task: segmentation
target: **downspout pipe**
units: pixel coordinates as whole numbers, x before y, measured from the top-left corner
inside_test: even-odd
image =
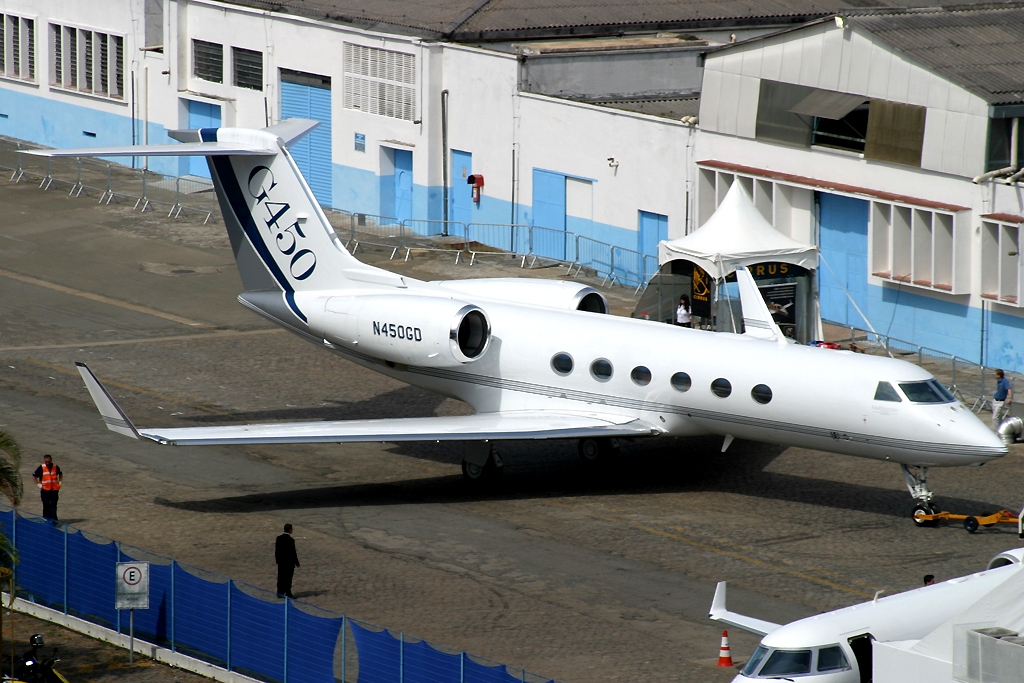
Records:
[[[991,171],[980,175],[973,178],[972,182],[977,184],[1005,174],[1013,174],[1008,180],[1012,183],[1024,173],[1018,172],[1019,166],[1018,151],[1019,129],[1019,124],[1020,118],[1014,118],[1011,131],[1011,165],[1005,168]]]
[[[443,197],[443,234],[448,235],[449,207],[449,161],[448,138],[448,99],[449,91],[445,89],[441,91],[441,114],[442,136],[442,153],[443,189],[442,193]]]

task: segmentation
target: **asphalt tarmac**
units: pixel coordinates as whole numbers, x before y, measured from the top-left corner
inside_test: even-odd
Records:
[[[88,530],[260,586],[274,587],[273,539],[286,521],[295,525],[301,567],[295,574],[295,595],[319,606],[571,683],[611,681],[727,681],[736,671],[715,667],[722,627],[706,619],[716,581],[728,579],[730,608],[779,623],[920,585],[926,572],[942,579],[980,570],[995,553],[1024,544],[1010,525],[969,535],[960,527],[917,529],[910,519],[911,502],[895,465],[771,445],[736,442],[722,455],[718,438],[633,443],[604,469],[591,473],[577,464],[575,443],[515,442],[502,447],[506,475],[496,489],[476,490],[460,478],[461,446],[448,444],[385,444],[172,448],[129,440],[105,429],[73,364],[86,361],[139,426],[179,426],[265,420],[340,419],[465,414],[469,407],[362,369],[273,327],[235,303],[241,286],[221,224],[146,212],[0,180],[0,428],[11,431],[23,444],[26,479],[47,451],[65,472],[60,518]],[[1024,461],[1017,446],[1008,457],[980,468],[932,470],[930,483],[942,508],[974,514],[1021,507]],[[520,270],[519,261],[495,256],[471,267],[447,254],[414,254],[409,262],[389,261],[390,250],[359,249],[359,257],[414,277],[562,276],[559,268]],[[737,662],[749,656],[759,638],[734,630],[729,634]],[[615,312],[632,309],[631,290],[612,288]],[[32,488],[23,507],[39,511]]]

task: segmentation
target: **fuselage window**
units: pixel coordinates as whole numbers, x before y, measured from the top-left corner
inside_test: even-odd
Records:
[[[690,376],[684,372],[678,372],[673,374],[670,381],[674,389],[681,392],[685,392],[689,390],[692,384]]]
[[[874,396],[874,400],[896,402],[903,402],[899,395],[889,382],[884,381],[880,381],[877,386],[876,391]]]
[[[767,404],[772,400],[773,394],[771,389],[767,385],[759,384],[754,387],[751,391],[752,398],[757,402],[761,404]]]
[[[825,672],[841,670],[847,670],[851,668],[845,655],[842,649],[839,645],[837,645],[819,648],[818,655],[817,672]]]
[[[955,399],[947,398],[948,392],[942,392],[933,385],[933,380],[928,381],[910,382],[900,382],[899,386],[910,401],[916,403],[948,403]]]
[[[631,373],[631,378],[633,382],[640,386],[644,386],[650,383],[652,376],[650,370],[643,366],[636,366]]]
[[[605,381],[611,378],[613,371],[611,363],[605,359],[598,359],[593,362],[591,366],[591,373],[597,380]]]
[[[723,378],[718,378],[713,381],[711,385],[712,392],[717,396],[723,398],[728,397],[731,393],[731,383],[727,380]]]
[[[574,365],[572,357],[568,354],[563,352],[564,353],[558,353],[551,358],[551,368],[558,374],[563,375],[567,375],[572,372]]]
[[[807,674],[811,672],[811,650],[797,650],[793,651],[783,650],[776,650],[771,655],[759,673],[760,677],[800,674]]]

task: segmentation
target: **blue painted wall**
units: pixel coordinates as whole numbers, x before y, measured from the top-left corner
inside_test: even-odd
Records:
[[[123,106],[124,115],[105,112],[85,106],[55,99],[49,99],[10,88],[0,86],[0,113],[7,117],[0,117],[0,135],[28,141],[50,147],[69,148],[132,145],[132,121],[129,106]],[[151,170],[168,175],[178,175],[178,163],[176,158],[152,157],[149,165]],[[165,144],[175,142],[167,137],[167,130],[164,126],[149,123],[149,144]],[[143,138],[141,121],[135,120],[136,141],[141,144]],[[131,166],[131,159],[119,158],[114,161]],[[95,133],[95,137],[85,135],[84,131]]]

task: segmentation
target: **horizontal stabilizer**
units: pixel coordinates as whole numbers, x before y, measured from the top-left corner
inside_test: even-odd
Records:
[[[320,122],[315,120],[294,118],[284,120],[279,123],[264,129],[264,131],[278,136],[282,141],[286,147],[290,148],[320,125]]]
[[[763,636],[781,627],[781,625],[728,611],[726,607],[726,588],[727,582],[722,581],[717,584],[709,617],[710,619]]]
[[[265,156],[277,154],[278,150],[240,143],[210,142],[192,142],[180,144],[146,145],[50,150],[29,150],[25,153],[39,156],[56,157],[106,157],[129,156],[223,156],[228,155]]]
[[[634,437],[655,435],[662,431],[633,417],[545,411],[523,411],[488,413],[465,416],[237,425],[205,427],[136,429],[87,367],[78,362],[79,369],[109,429],[122,434],[174,445],[201,445],[426,441],[517,440],[596,437]]]

